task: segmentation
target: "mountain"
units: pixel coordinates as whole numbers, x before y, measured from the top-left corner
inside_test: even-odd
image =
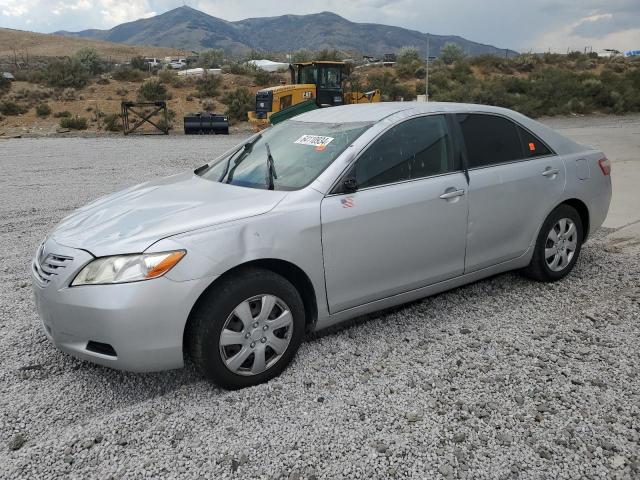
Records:
[[[444,43],[456,43],[471,55],[487,54],[516,55],[514,51],[474,42],[458,36],[440,35],[428,35],[424,33],[399,27],[377,24],[352,22],[336,14],[329,12],[306,15],[286,15],[273,17],[253,18],[231,22],[214,17],[190,7],[184,6],[150,18],[142,19],[120,25],[108,30],[86,30],[79,32],[55,32],[59,35],[96,39],[129,44],[143,44],[194,50],[213,48],[223,48],[231,54],[245,53],[253,49],[263,51],[292,51],[300,49],[319,50],[325,48],[379,55],[394,52],[400,47],[409,45],[417,47],[424,56],[427,52],[427,37],[430,41],[431,55],[437,55]]]

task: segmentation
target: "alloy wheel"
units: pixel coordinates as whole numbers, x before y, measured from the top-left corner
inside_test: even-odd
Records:
[[[236,374],[249,376],[260,374],[274,365],[286,351],[290,343],[293,326],[293,318],[289,307],[279,298],[273,295],[264,294],[252,297],[239,304],[228,317],[220,334],[219,345],[220,354],[224,363],[229,370]]]

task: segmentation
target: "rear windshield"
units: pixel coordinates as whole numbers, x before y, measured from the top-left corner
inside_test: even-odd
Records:
[[[208,168],[198,174],[206,179],[251,188],[267,189],[269,185],[267,143],[272,154],[274,171],[273,184],[275,190],[294,190],[302,188],[309,184],[337,158],[350,144],[370,127],[371,123],[312,123],[289,120],[264,130],[219,159]]]

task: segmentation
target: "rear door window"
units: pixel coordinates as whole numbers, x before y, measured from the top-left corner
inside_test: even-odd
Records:
[[[494,115],[478,114],[457,114],[456,116],[460,124],[466,148],[469,165],[469,168],[473,168],[509,162],[526,158],[517,125],[506,118]]]
[[[391,128],[372,144],[358,160],[355,169],[355,175],[358,187],[363,188],[393,183],[446,173],[453,170],[450,138],[446,120],[443,115],[431,115],[408,120]]]

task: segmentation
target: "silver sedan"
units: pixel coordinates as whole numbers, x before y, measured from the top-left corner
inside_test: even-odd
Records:
[[[321,330],[351,318],[433,294],[516,268],[537,281],[557,281],[571,272],[583,243],[605,220],[611,198],[610,164],[603,153],[570,141],[537,122],[510,110],[476,105],[437,103],[385,103],[337,107],[309,112],[257,134],[219,158],[193,171],[145,183],[96,201],[65,218],[45,239],[32,262],[33,289],[46,336],[61,350],[82,359],[120,369],[150,371],[182,367],[187,355],[207,378],[226,389],[256,385],[277,375],[290,363],[306,333]]]

